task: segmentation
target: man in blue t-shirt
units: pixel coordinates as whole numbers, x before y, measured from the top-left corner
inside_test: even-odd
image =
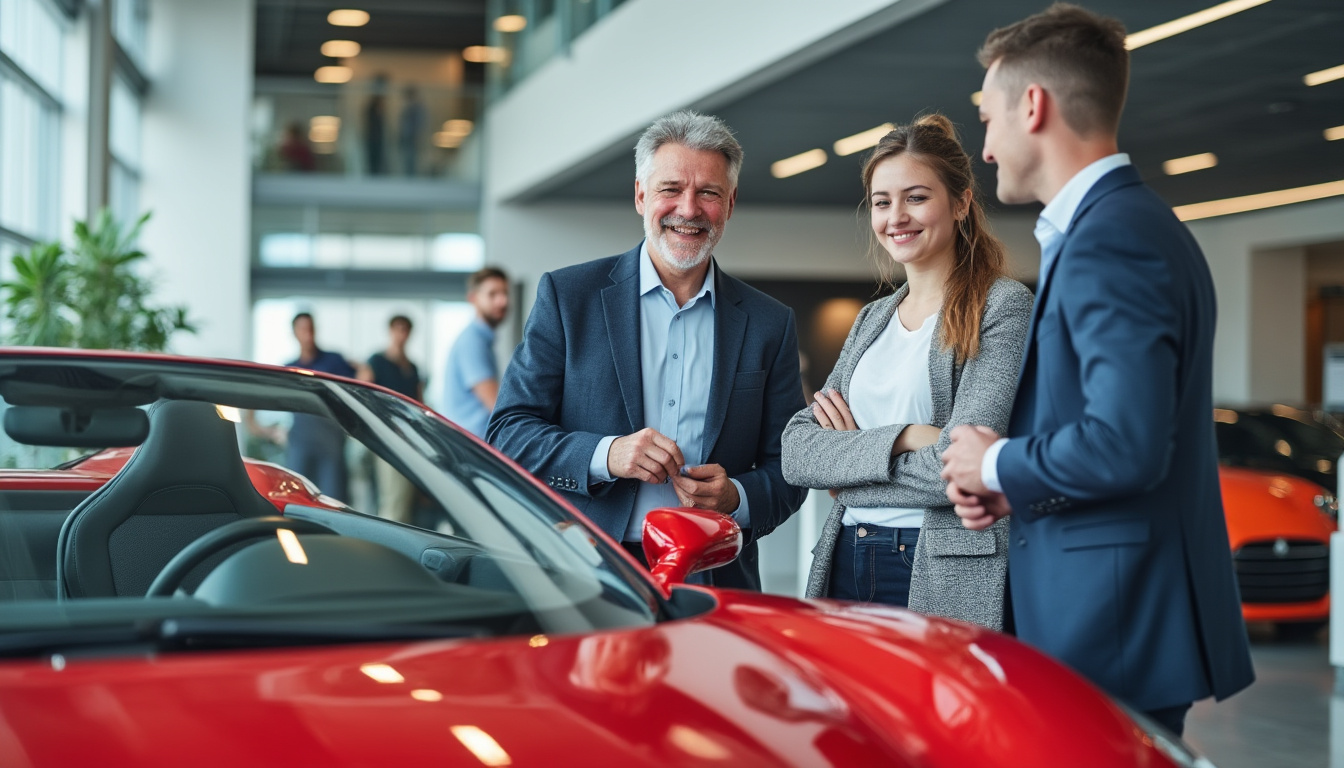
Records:
[[[476,308],[476,316],[458,337],[450,351],[445,372],[443,414],[452,421],[483,439],[499,389],[499,378],[494,351],[495,329],[506,317],[509,304],[508,281],[506,274],[498,268],[486,267],[468,277],[468,299]]]
[[[286,465],[316,484],[322,493],[348,502],[348,472],[344,454],[345,431],[331,419],[315,415],[295,413],[287,437]],[[289,366],[354,378],[357,370],[340,354],[320,349],[315,343],[315,329],[312,315],[306,311],[295,316],[292,322],[293,333],[300,346],[300,356],[285,365]]]

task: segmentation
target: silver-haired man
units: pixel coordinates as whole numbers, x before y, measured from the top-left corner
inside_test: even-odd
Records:
[[[487,435],[490,442],[562,493],[639,559],[644,516],[654,508],[683,506],[713,510],[735,519],[744,531],[744,549],[737,561],[709,572],[705,581],[720,586],[760,589],[756,542],[800,507],[804,492],[783,482],[780,463],[781,432],[791,416],[803,407],[795,326],[792,310],[722,271],[712,254],[733,212],[743,153],[731,131],[719,119],[685,110],[661,119],[648,128],[635,147],[635,209],[643,216],[646,240],[625,254],[576,265],[543,275],[521,344],[504,376]]]

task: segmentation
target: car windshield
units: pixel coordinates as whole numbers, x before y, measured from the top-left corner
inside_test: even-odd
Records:
[[[294,371],[155,359],[12,354],[0,359],[0,546],[0,653],[52,652],[89,642],[117,646],[116,640],[177,649],[409,637],[475,637],[576,632],[651,624],[661,605],[657,591],[571,512],[507,462],[418,404],[367,386]]]
[[[1217,439],[1220,459],[1226,464],[1277,469],[1284,471],[1298,470],[1319,473],[1328,472],[1344,450],[1344,439],[1324,424],[1270,413],[1220,411],[1215,414]]]

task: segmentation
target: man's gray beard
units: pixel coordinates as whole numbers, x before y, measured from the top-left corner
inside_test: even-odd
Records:
[[[689,258],[681,258],[669,242],[662,228],[663,224],[646,217],[644,223],[644,227],[647,241],[655,246],[653,249],[662,261],[668,266],[679,271],[688,271],[700,266],[711,254],[721,236],[721,232],[711,227],[705,227],[709,234],[701,248]],[[679,222],[672,222],[673,225],[688,223],[684,219]]]

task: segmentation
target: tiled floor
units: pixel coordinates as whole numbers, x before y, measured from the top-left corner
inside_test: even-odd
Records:
[[[1333,680],[1324,633],[1314,641],[1291,643],[1277,640],[1267,627],[1252,626],[1252,650],[1257,680],[1249,689],[1219,704],[1209,700],[1196,704],[1188,718],[1185,739],[1220,768],[1344,768],[1344,698],[1332,697]],[[1332,719],[1336,724],[1336,732],[1332,733]],[[1335,743],[1332,760],[1332,739]]]

